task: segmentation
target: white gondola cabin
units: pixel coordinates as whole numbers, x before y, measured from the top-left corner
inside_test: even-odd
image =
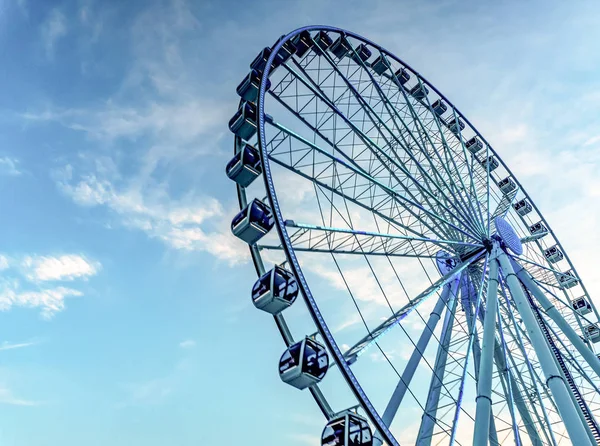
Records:
[[[527,199],[523,199],[513,204],[514,209],[519,215],[524,216],[531,212],[533,209],[531,204]]]
[[[245,101],[241,104],[239,109],[229,121],[229,128],[234,134],[244,140],[248,140],[257,133],[257,112],[255,103]]]
[[[344,35],[340,35],[340,37],[333,43],[329,49],[336,58],[341,59],[350,53],[352,49],[352,46]]]
[[[251,70],[250,72],[238,86],[236,90],[239,96],[244,100],[249,102],[256,103],[260,87],[261,77],[260,73],[255,70]],[[267,91],[271,85],[270,79],[267,79]]]
[[[297,281],[292,273],[276,265],[274,268],[267,272],[256,281],[252,289],[252,300],[255,307],[274,315],[279,313],[293,304],[297,297],[299,291]]]
[[[548,231],[545,225],[540,221],[540,222],[534,224],[529,227],[529,230],[532,235],[547,233]]]
[[[591,324],[584,327],[584,331],[587,338],[594,343],[596,343],[600,341],[600,328],[596,325],[598,324]]]
[[[371,57],[372,53],[370,49],[368,48],[366,44],[362,43],[356,49],[351,55],[352,59],[359,65],[361,65],[364,63]]]
[[[450,131],[456,134],[460,133],[463,129],[464,130],[465,126],[464,122],[458,117],[453,117],[446,122],[446,124]]]
[[[318,48],[323,51],[325,51],[332,45],[333,41],[332,39],[327,32],[320,30],[314,38],[314,42],[316,43]]]
[[[315,42],[313,41],[309,31],[305,30],[293,38],[293,42],[296,48],[296,55],[299,59],[303,58],[306,53],[311,49]]]
[[[409,92],[410,96],[411,94],[415,99],[420,100],[424,99],[427,95],[428,95],[429,91],[426,86],[420,83],[416,84],[418,85],[413,86]]]
[[[447,110],[447,106],[440,98],[433,103],[431,107],[435,114],[439,116],[443,115]]]
[[[507,194],[513,191],[517,188],[517,186],[515,182],[512,178],[508,177],[501,180],[497,183],[497,184],[501,191],[505,194]]]
[[[322,433],[321,442],[321,446],[372,446],[373,442],[372,432],[366,419],[355,413],[351,412],[346,413],[332,418],[325,427]]]
[[[281,379],[286,383],[302,390],[321,381],[327,372],[329,365],[329,357],[324,346],[307,336],[304,340],[292,345],[285,351],[280,360],[279,365],[279,371]]]
[[[465,144],[466,149],[470,151],[473,154],[477,153],[477,152],[483,148],[483,144],[481,140],[476,137],[472,137],[474,138],[469,139]]]
[[[270,207],[258,199],[254,199],[241,211],[240,211],[232,221],[231,228],[234,235],[249,244],[254,244],[261,238],[271,230],[274,225],[274,217]]]
[[[561,251],[556,244],[555,246],[554,246],[550,248],[549,248],[544,251],[544,254],[547,260],[551,263],[555,263],[563,259],[564,257],[563,253]]]
[[[239,151],[234,156],[228,163],[226,167],[226,173],[229,178],[238,184],[243,187],[248,187],[262,172],[260,157],[258,150],[249,144],[244,144],[243,148]]]
[[[584,315],[589,313],[592,312],[592,308],[590,303],[587,301],[585,297],[581,297],[572,301],[572,303],[573,309],[578,311],[582,314]]]
[[[399,86],[403,86],[405,84],[409,81],[411,77],[407,70],[403,68],[399,68],[394,74],[394,78],[393,79],[394,83]]]
[[[577,285],[578,281],[576,277],[573,272],[570,269],[569,271],[562,273],[555,273],[555,278],[556,276],[557,281],[562,288],[571,288]]]
[[[480,164],[486,169],[489,169],[490,172],[494,170],[499,167],[499,163],[497,159],[493,156],[490,156]]]
[[[391,68],[391,64],[389,60],[386,55],[382,53],[371,65],[371,67],[376,73],[380,75]]]

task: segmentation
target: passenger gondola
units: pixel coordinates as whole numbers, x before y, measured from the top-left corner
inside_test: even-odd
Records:
[[[399,68],[394,74],[394,78],[393,79],[394,83],[400,87],[407,83],[409,81],[411,77],[407,70],[403,68]]]
[[[548,232],[548,230],[541,220],[540,222],[534,224],[530,226],[529,225],[529,230],[532,235],[534,235]]]
[[[271,47],[266,47],[260,51],[258,55],[255,58],[250,65],[250,68],[260,73],[264,72],[267,63],[272,51]],[[274,68],[274,66],[271,67]]]
[[[314,38],[314,41],[319,49],[322,51],[325,51],[332,45],[333,41],[332,39],[326,31],[320,30]]]
[[[554,246],[545,250],[544,253],[545,258],[551,263],[556,263],[563,259],[564,255],[561,251],[557,245]]]
[[[257,280],[252,289],[252,300],[255,307],[271,314],[277,314],[292,305],[296,299],[299,291],[297,282],[293,274],[279,266],[275,266],[274,268],[264,274]]]
[[[507,194],[515,190],[517,187],[516,183],[509,177],[507,177],[497,183],[497,184],[501,191],[505,194]]]
[[[450,131],[456,134],[460,133],[465,127],[465,123],[458,117],[454,117],[449,120],[448,119],[447,125]]]
[[[327,372],[329,365],[329,357],[324,346],[307,336],[304,340],[292,345],[285,351],[280,360],[279,365],[279,371],[281,379],[286,383],[302,390],[321,381]]]
[[[355,413],[349,411],[331,419],[327,424],[322,432],[321,443],[322,446],[372,446],[373,442],[372,432],[366,419]]]
[[[233,158],[229,162],[226,167],[226,173],[229,178],[238,184],[243,187],[247,187],[262,173],[262,169],[260,157],[258,150],[249,144],[244,144],[243,148],[235,154]]]
[[[257,117],[256,104],[246,101],[241,103],[240,107],[229,122],[229,128],[234,134],[244,140],[248,140],[257,133]]]
[[[444,114],[447,110],[447,106],[441,99],[437,99],[432,105],[432,109],[437,116],[440,116]]]
[[[372,54],[371,50],[367,47],[367,45],[363,43],[358,46],[355,51],[351,53],[351,57],[358,65],[362,65],[364,63],[370,58]]]
[[[467,141],[465,145],[466,149],[470,151],[473,154],[477,153],[477,152],[483,148],[483,144],[481,140],[476,137],[473,137]]]
[[[260,73],[255,70],[251,70],[250,72],[238,86],[236,90],[239,96],[246,101],[256,103],[260,87],[261,77]],[[271,85],[270,79],[267,79],[266,89],[268,90]]]
[[[584,329],[586,335],[588,339],[594,343],[598,343],[600,340],[600,330],[597,324],[589,324],[591,325],[587,325]]]
[[[300,59],[304,57],[307,52],[313,47],[314,43],[311,36],[309,31],[305,30],[293,38],[293,42],[296,48],[296,57]]]
[[[340,35],[338,39],[333,43],[329,49],[336,58],[341,59],[347,55],[352,50],[352,46],[344,35]]]
[[[429,91],[427,87],[423,84],[419,83],[414,86],[413,86],[409,92],[409,94],[413,96],[414,98],[418,100],[422,100],[428,95]]]
[[[274,58],[273,63],[275,67],[279,66],[288,61],[296,51],[296,47],[292,41],[293,40],[286,40],[283,44],[279,50]],[[274,49],[281,41],[286,36],[281,36],[273,46]]]
[[[255,199],[250,203],[241,211],[240,211],[232,221],[231,228],[234,235],[249,244],[254,244],[270,231],[274,225],[274,217],[270,207],[258,199]]]
[[[566,289],[574,287],[578,282],[577,278],[575,276],[571,270],[568,271],[563,273],[555,273],[556,278],[558,282],[561,287]]]
[[[527,199],[523,199],[513,204],[513,207],[518,214],[522,216],[524,216],[531,212],[533,208],[529,201]]]
[[[573,309],[578,311],[583,315],[588,314],[592,312],[592,308],[590,304],[586,299],[585,297],[581,297],[572,301],[572,305]]]
[[[482,165],[485,169],[489,169],[490,172],[494,170],[499,167],[499,161],[492,155],[487,158],[487,160],[482,161]]]
[[[385,54],[381,53],[379,57],[371,64],[371,67],[376,73],[380,75],[391,68],[391,64],[389,60]]]

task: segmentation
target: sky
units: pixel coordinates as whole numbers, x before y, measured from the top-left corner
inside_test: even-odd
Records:
[[[301,25],[327,24],[350,29],[386,47],[436,85],[486,137],[534,199],[563,244],[593,296],[600,296],[600,281],[595,264],[600,241],[597,223],[600,219],[600,76],[600,5],[593,1],[457,1],[377,0],[369,2],[297,1],[216,2],[184,0],[110,1],[76,0],[66,1],[0,0],[0,241],[0,444],[4,446],[209,444],[263,446],[316,444],[324,422],[310,397],[280,383],[275,365],[284,347],[271,318],[253,309],[248,295],[256,276],[245,247],[230,235],[229,223],[236,211],[235,188],[223,173],[232,152],[232,138],[226,126],[239,101],[234,91],[258,50]]]

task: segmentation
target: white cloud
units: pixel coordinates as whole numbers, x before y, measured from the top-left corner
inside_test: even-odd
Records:
[[[41,316],[45,319],[50,319],[57,313],[65,310],[65,299],[68,297],[79,297],[83,295],[83,292],[70,288],[62,287],[48,288],[36,290],[22,290],[18,281],[6,281],[0,284],[0,311],[7,311],[15,307],[35,308],[40,310]]]
[[[76,254],[67,254],[56,256],[26,255],[19,257],[8,258],[0,253],[0,269],[8,270],[9,274],[4,273],[0,280],[0,311],[8,311],[15,307],[38,308],[43,319],[51,319],[55,314],[64,310],[66,298],[83,296],[83,292],[74,288],[62,286],[49,286],[47,282],[67,281],[71,282],[85,280],[97,274],[101,268],[101,264]],[[12,348],[9,344],[0,344],[0,350]]]
[[[229,229],[229,219],[235,211],[224,212],[221,204],[213,198],[184,198],[180,200],[173,200],[165,197],[166,192],[159,187],[152,189],[146,188],[142,191],[134,186],[119,189],[107,179],[100,180],[94,174],[85,176],[79,182],[72,182],[72,168],[68,166],[58,177],[59,187],[78,204],[86,206],[105,206],[117,214],[125,226],[143,231],[150,237],[159,239],[172,248],[188,251],[200,251],[207,252],[233,265],[247,259],[247,246],[232,236]]]
[[[18,160],[14,158],[8,157],[0,157],[0,174],[11,176],[17,176],[23,173],[18,169],[17,164],[18,166]]]
[[[0,271],[7,269],[11,266],[7,257],[1,254],[0,255]]]
[[[6,341],[0,343],[0,351],[17,349],[24,348],[37,345],[40,343],[38,340],[32,340],[30,341],[18,343],[13,343]]]
[[[54,56],[54,52],[56,44],[59,40],[67,34],[67,21],[65,15],[58,9],[53,9],[46,20],[41,27],[41,36],[42,44],[46,52],[46,56],[51,60]]]
[[[23,265],[28,272],[26,274],[27,278],[33,281],[72,281],[79,278],[85,279],[97,274],[101,267],[100,263],[88,260],[80,255],[68,254],[54,257],[52,256],[28,256],[24,258]]]
[[[183,349],[190,349],[195,347],[197,342],[191,339],[187,339],[179,343],[179,347]]]
[[[0,404],[14,405],[19,406],[37,406],[41,404],[41,402],[29,400],[21,398],[16,397],[11,390],[5,387],[0,387]]]

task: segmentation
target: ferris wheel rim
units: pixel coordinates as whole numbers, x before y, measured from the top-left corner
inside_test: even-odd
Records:
[[[315,31],[319,30],[337,32],[362,41],[378,49],[412,71],[429,87],[448,103],[486,145],[490,153],[496,156],[503,167],[517,183],[521,192],[528,200],[546,225],[550,234],[561,249],[570,267],[577,275],[582,287],[587,295],[587,291],[573,264],[541,212],[522,186],[520,182],[492,147],[476,128],[470,122],[442,93],[417,71],[396,56],[379,45],[357,34],[340,28],[320,25],[314,25],[299,28],[286,35],[272,49],[272,53],[267,62],[264,76],[262,77],[259,94],[257,122],[258,126],[258,144],[262,155],[261,158],[267,195],[275,217],[276,227],[282,247],[291,268],[296,277],[314,322],[328,347],[348,384],[378,430],[389,444],[398,444],[393,435],[387,428],[372,405],[357,379],[347,365],[334,337],[322,316],[303,273],[286,229],[285,222],[281,213],[266,151],[265,126],[265,114],[264,105],[267,88],[266,84],[273,60],[279,49],[289,40],[303,31]]]

